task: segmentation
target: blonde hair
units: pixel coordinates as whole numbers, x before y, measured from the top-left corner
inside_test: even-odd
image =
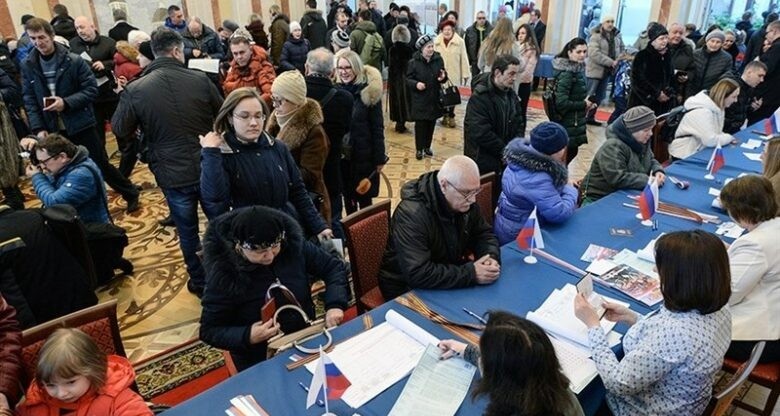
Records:
[[[353,83],[358,84],[362,84],[367,83],[367,78],[364,71],[364,65],[359,55],[355,52],[348,48],[340,50],[336,53],[336,66],[338,66],[338,61],[341,59],[348,61],[355,75]],[[338,76],[336,78],[336,82],[340,84],[344,84]]]
[[[725,110],[724,105],[726,98],[739,88],[739,84],[735,81],[729,78],[725,78],[718,81],[709,91],[709,97],[721,110]]]
[[[773,138],[766,143],[763,173],[763,177],[770,178],[780,173],[780,138]]]
[[[511,20],[505,17],[499,19],[491,32],[481,45],[481,50],[484,55],[485,64],[492,67],[492,65],[498,55],[513,55],[513,46],[516,40]]]
[[[269,110],[267,105],[261,97],[257,89],[253,87],[242,87],[231,92],[225,99],[214,122],[213,128],[217,134],[221,134],[227,131],[233,131],[233,127],[230,123],[229,120],[238,104],[245,99],[255,99],[260,102],[264,118],[261,129],[265,130],[266,122],[269,114]]]
[[[105,384],[107,367],[107,355],[101,351],[93,339],[88,335],[79,329],[73,328],[60,328],[53,332],[44,343],[39,353],[35,376],[37,381],[41,386],[56,377],[63,379],[68,379],[79,376],[84,376],[89,380],[92,387],[96,389],[101,387]]]

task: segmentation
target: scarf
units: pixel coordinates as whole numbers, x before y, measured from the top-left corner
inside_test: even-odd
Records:
[[[285,127],[291,118],[299,111],[300,107],[299,108],[292,111],[284,115],[280,114],[277,110],[276,117],[280,127],[280,131],[285,128]]]

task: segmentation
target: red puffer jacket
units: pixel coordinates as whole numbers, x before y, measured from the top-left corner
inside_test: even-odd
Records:
[[[19,378],[22,372],[21,359],[21,332],[15,318],[16,314],[15,310],[0,295],[0,393],[6,396],[11,407],[19,400]]]

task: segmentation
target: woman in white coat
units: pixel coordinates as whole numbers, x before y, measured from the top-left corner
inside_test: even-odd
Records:
[[[735,222],[749,232],[733,242],[728,250],[731,273],[731,286],[732,292],[729,302],[732,313],[732,342],[725,356],[740,360],[746,360],[757,341],[766,340],[767,344],[762,355],[760,362],[771,362],[780,361],[780,272],[780,247],[777,243],[780,232],[780,217],[776,216],[777,206],[771,182],[763,176],[751,175],[735,179],[724,187],[720,195],[721,203]]]
[[[668,149],[671,156],[676,159],[683,159],[707,147],[723,146],[736,140],[733,136],[723,131],[725,109],[737,101],[740,91],[739,85],[736,81],[729,79],[721,79],[708,91],[702,91],[686,100],[684,104],[686,111],[676,131],[674,139]]]
[[[434,40],[434,50],[440,54],[444,62],[445,69],[449,78],[456,86],[461,85],[467,85],[467,81],[470,75],[470,65],[464,39],[455,32],[455,23],[451,20],[443,20],[439,26],[439,33]],[[454,106],[446,107],[442,123],[443,126],[452,127],[456,126],[454,118]]]

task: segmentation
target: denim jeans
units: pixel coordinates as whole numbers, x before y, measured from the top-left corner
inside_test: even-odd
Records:
[[[627,100],[625,97],[621,97],[615,96],[614,99],[614,109],[607,123],[607,124],[611,124],[621,115],[627,111]]]
[[[202,248],[199,236],[198,202],[202,203],[200,192],[200,186],[196,185],[174,188],[161,188],[168,203],[171,216],[175,224],[179,238],[180,247],[183,255],[188,274],[193,285],[201,287],[205,284],[205,273],[197,253]]]

